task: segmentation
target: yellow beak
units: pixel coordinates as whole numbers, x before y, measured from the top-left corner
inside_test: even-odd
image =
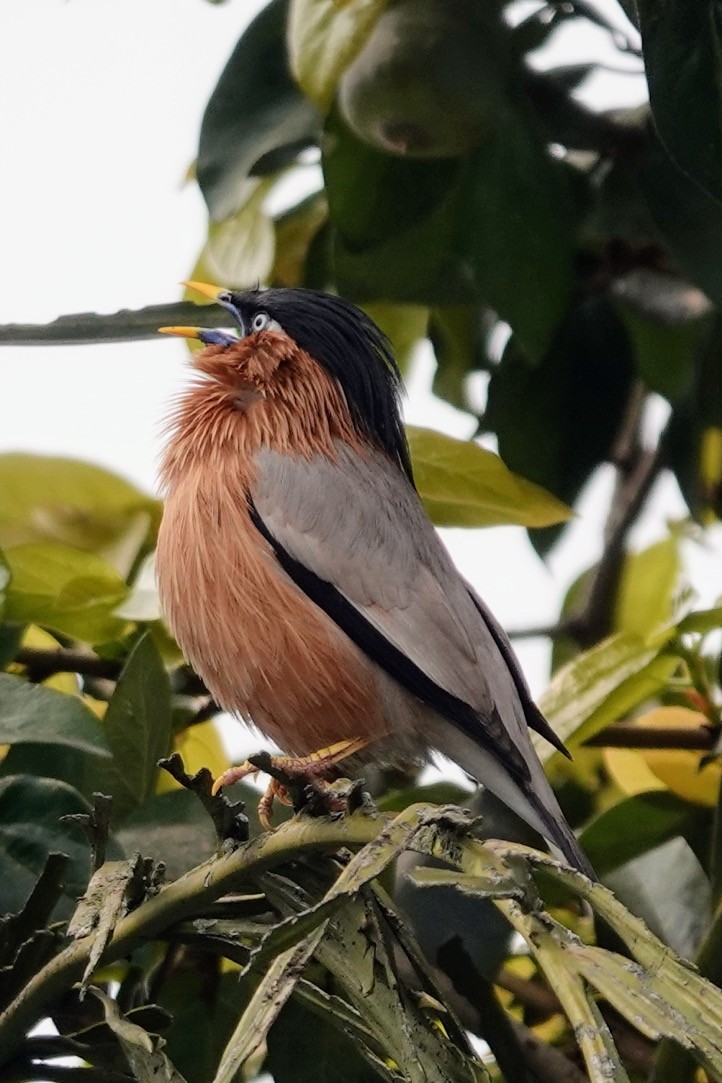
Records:
[[[187,281],[180,284],[199,293],[213,301],[217,302],[220,294],[229,292],[226,288],[194,281]]]
[[[181,336],[192,339],[199,339],[201,328],[186,326],[166,326],[158,328],[159,333]]]

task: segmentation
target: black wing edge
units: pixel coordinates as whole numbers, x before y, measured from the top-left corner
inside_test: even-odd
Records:
[[[254,526],[271,547],[281,567],[308,598],[323,610],[363,653],[417,698],[431,707],[495,757],[525,790],[531,778],[528,766],[512,741],[498,715],[486,720],[466,702],[444,689],[425,674],[419,667],[372,625],[334,585],[324,580],[291,555],[273,535],[259,514],[251,495],[247,494],[249,513]]]
[[[544,738],[558,751],[571,761],[573,757],[542,713],[532,698],[519,664],[506,634],[493,615],[473,590],[469,589],[469,594],[509,669],[522,705],[527,725]]]

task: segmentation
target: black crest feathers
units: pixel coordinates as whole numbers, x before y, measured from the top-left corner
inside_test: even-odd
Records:
[[[280,325],[283,331],[336,378],[344,393],[355,425],[364,436],[381,447],[399,463],[413,485],[413,477],[408,446],[400,412],[401,376],[388,339],[364,312],[345,299],[304,288],[279,288],[230,293],[230,303],[238,312],[245,326],[249,327],[255,313],[265,312]]]

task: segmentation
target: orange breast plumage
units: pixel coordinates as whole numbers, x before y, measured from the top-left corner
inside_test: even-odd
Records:
[[[377,737],[383,732],[374,667],[336,624],[285,575],[250,519],[247,496],[254,479],[253,454],[262,446],[294,455],[333,454],[334,437],[355,438],[350,431],[337,431],[347,412],[333,384],[308,356],[295,349],[286,362],[298,370],[277,383],[273,394],[264,393],[263,385],[229,375],[227,384],[216,376],[189,389],[171,420],[171,435],[160,470],[167,492],[157,554],[158,583],[165,616],[184,653],[220,705],[250,722],[286,751],[303,755],[338,740],[341,735]],[[207,352],[207,365],[230,365],[229,351]]]

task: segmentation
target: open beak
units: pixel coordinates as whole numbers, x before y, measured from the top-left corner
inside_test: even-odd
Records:
[[[221,295],[226,295],[226,300],[230,291],[225,288],[195,281],[187,281],[180,284],[195,291],[217,303],[222,303],[219,299]]]
[[[175,335],[200,341],[205,345],[219,345],[225,347],[235,344],[239,341],[237,336],[230,332],[218,329],[203,328],[186,326],[166,326],[158,328],[159,333]]]
[[[180,336],[192,339],[200,339],[201,332],[201,328],[185,326],[164,326],[157,329],[159,333]]]

